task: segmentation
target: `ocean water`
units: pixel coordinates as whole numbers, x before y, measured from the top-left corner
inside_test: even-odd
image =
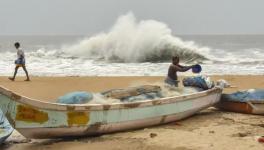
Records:
[[[172,31],[165,23],[154,20],[137,20],[132,13],[119,17],[112,27],[101,32],[90,36],[6,36],[0,36],[0,75],[8,76],[13,74],[14,68],[14,61],[16,58],[16,51],[12,44],[19,40],[26,55],[26,62],[29,73],[36,76],[143,76],[166,76],[171,56],[176,55],[180,56],[181,63],[187,65],[199,63],[203,69],[202,73],[207,75],[238,74],[264,75],[264,35],[178,35]],[[179,75],[192,75],[191,71],[183,73]],[[24,75],[22,68],[17,75]]]

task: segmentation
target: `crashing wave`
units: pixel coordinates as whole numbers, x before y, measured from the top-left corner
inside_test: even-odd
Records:
[[[179,38],[172,35],[171,29],[164,23],[153,20],[147,20],[137,21],[133,13],[129,13],[123,16],[120,16],[109,32],[105,33],[101,33],[89,38],[87,38],[76,44],[66,48],[64,48],[64,51],[69,54],[74,56],[90,58],[99,58],[107,61],[122,62],[155,62],[166,61],[170,60],[171,56],[177,55],[185,62],[192,62],[196,61],[200,62],[207,59],[206,53],[207,55],[210,49],[205,47],[201,47],[197,46],[194,42],[187,42],[183,41]]]

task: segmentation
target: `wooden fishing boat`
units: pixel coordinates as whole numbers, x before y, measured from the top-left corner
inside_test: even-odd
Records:
[[[43,102],[38,100],[34,100],[13,92],[0,86],[0,106],[10,123],[15,129],[27,138],[53,138],[75,136],[80,136],[101,134],[127,130],[140,128],[162,124],[182,119],[190,116],[201,110],[211,106],[220,101],[222,89],[216,87],[212,89],[192,94],[180,96],[163,98],[155,100],[147,100],[138,102],[106,104],[63,104]]]
[[[250,114],[263,115],[264,115],[264,100],[262,101],[250,100],[245,102],[233,101],[224,99],[226,98],[221,98],[221,101],[215,106],[218,108],[227,111],[242,113]]]

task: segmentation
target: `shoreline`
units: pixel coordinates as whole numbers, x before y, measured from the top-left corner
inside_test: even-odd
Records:
[[[30,75],[30,77],[44,77],[42,78],[49,77],[53,77],[57,78],[64,77],[164,77],[166,76],[158,75],[67,75],[69,76],[65,75]],[[202,75],[211,77],[216,76],[264,76],[264,74],[198,74],[190,73],[186,72],[188,73],[183,73],[177,76],[180,77],[184,77],[191,76]],[[11,75],[0,75],[0,78],[7,77],[9,77],[14,74],[9,74]],[[16,77],[21,78],[21,77],[25,77],[25,75],[17,74]]]
[[[13,82],[9,80],[6,76],[0,76],[0,85],[20,94],[34,99],[38,99],[51,102],[60,96],[64,95],[67,93],[74,91],[102,92],[110,89],[121,88],[132,86],[142,85],[147,84],[163,84],[165,77],[163,76],[93,76],[77,77],[73,76],[69,77],[39,77],[31,76],[31,82],[25,82],[24,79],[26,77],[17,77],[17,80]],[[216,81],[220,79],[224,79],[225,80],[235,87],[233,88],[226,88],[223,93],[228,93],[240,90],[255,88],[263,88],[264,82],[264,76],[258,75],[216,75],[214,76],[209,76],[211,80]],[[186,76],[179,76],[179,80],[181,80]]]

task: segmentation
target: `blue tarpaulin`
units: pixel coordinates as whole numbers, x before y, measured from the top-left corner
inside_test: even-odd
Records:
[[[5,116],[1,110],[0,108],[0,144],[2,144],[12,133],[14,129],[12,127],[9,123]]]
[[[213,87],[214,85],[213,81],[210,81],[210,78],[205,76],[195,76],[193,77],[187,77],[183,79],[183,84],[184,86],[188,86],[202,88],[203,90],[207,90]]]
[[[79,91],[78,93],[78,91],[76,92],[69,93],[65,95],[58,98],[57,103],[70,104],[82,104],[87,103],[91,100],[93,99],[93,94],[86,92]]]
[[[264,89],[251,89],[249,90],[244,91],[240,91],[230,94],[222,94],[222,100],[231,101],[243,102],[254,101],[264,101]]]

